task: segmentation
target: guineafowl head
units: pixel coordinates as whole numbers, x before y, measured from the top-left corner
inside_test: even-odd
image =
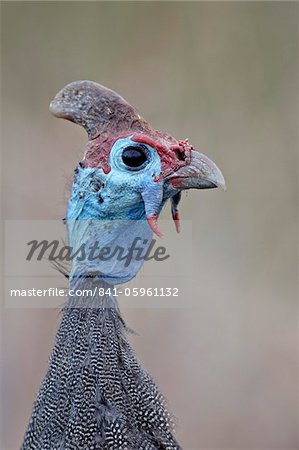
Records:
[[[56,117],[65,118],[84,127],[88,135],[88,143],[83,159],[76,168],[73,187],[67,210],[67,218],[70,242],[74,244],[90,243],[100,236],[102,245],[113,242],[118,244],[129,236],[138,235],[149,242],[153,234],[162,236],[158,225],[158,217],[166,201],[170,198],[172,215],[178,232],[180,227],[179,222],[178,204],[183,190],[192,188],[203,189],[219,187],[225,189],[224,177],[214,162],[205,155],[194,150],[187,140],[177,140],[163,132],[154,130],[138,113],[134,108],[115,92],[92,81],[76,81],[63,88],[50,104],[50,110]],[[124,274],[122,268],[119,280],[116,275],[117,269],[113,268],[113,283],[127,281],[133,277],[139,269],[141,264],[136,262],[130,269],[130,273]]]

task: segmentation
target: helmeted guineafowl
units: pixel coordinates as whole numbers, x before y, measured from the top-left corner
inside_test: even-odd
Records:
[[[69,296],[58,332],[48,371],[38,393],[21,450],[137,450],[181,449],[173,434],[173,424],[164,398],[151,378],[139,362],[127,340],[127,330],[118,308],[112,287],[132,279],[141,267],[142,261],[133,258],[128,266],[119,258],[106,259],[77,257],[73,259],[69,277],[69,289],[76,293],[85,290],[90,294]],[[177,140],[162,132],[154,130],[124,99],[111,90],[91,81],[78,81],[68,85],[60,91],[50,105],[51,112],[56,116],[70,120],[85,127],[89,139],[84,157],[76,169],[66,217],[69,244],[75,251],[82,247],[91,248],[96,243],[114,248],[128,245],[137,235],[150,243],[153,233],[160,235],[158,216],[165,203],[170,199],[173,219],[179,231],[178,205],[182,189],[225,187],[224,179],[219,169],[208,157],[195,151],[187,140]]]

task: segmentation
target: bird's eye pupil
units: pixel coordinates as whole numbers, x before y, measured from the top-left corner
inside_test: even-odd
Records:
[[[147,160],[147,156],[143,149],[137,147],[131,146],[126,148],[125,148],[122,154],[122,159],[125,165],[132,168],[137,168],[143,165],[146,160]]]

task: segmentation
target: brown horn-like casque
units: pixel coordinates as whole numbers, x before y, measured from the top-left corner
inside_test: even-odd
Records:
[[[50,111],[54,116],[69,120],[84,127],[88,135],[89,140],[95,139],[101,134],[111,135],[124,133],[129,131],[136,132],[151,131],[150,125],[140,116],[136,110],[119,95],[113,91],[95,82],[86,81],[75,81],[65,86],[55,97],[50,105]]]

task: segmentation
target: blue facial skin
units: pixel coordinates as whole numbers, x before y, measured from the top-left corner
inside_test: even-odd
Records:
[[[86,248],[99,241],[100,247],[109,246],[112,250],[119,245],[127,249],[135,238],[139,237],[149,243],[144,247],[145,251],[151,242],[153,234],[146,220],[146,216],[151,216],[156,212],[160,212],[166,199],[163,199],[163,182],[153,180],[161,174],[161,162],[158,153],[148,145],[142,144],[142,148],[147,157],[143,165],[136,169],[127,166],[122,159],[123,150],[129,146],[137,148],[141,146],[129,137],[117,140],[111,150],[109,162],[111,169],[107,175],[99,168],[86,168],[78,167],[67,210],[67,221],[69,237],[69,245],[76,251],[83,243]],[[133,259],[128,267],[124,267],[124,261],[119,261],[115,258],[108,261],[95,260],[91,261],[86,260],[82,261],[73,260],[71,278],[80,275],[85,272],[94,273],[101,273],[100,278],[111,284],[124,283],[133,278],[140,269],[144,261],[137,261]]]

